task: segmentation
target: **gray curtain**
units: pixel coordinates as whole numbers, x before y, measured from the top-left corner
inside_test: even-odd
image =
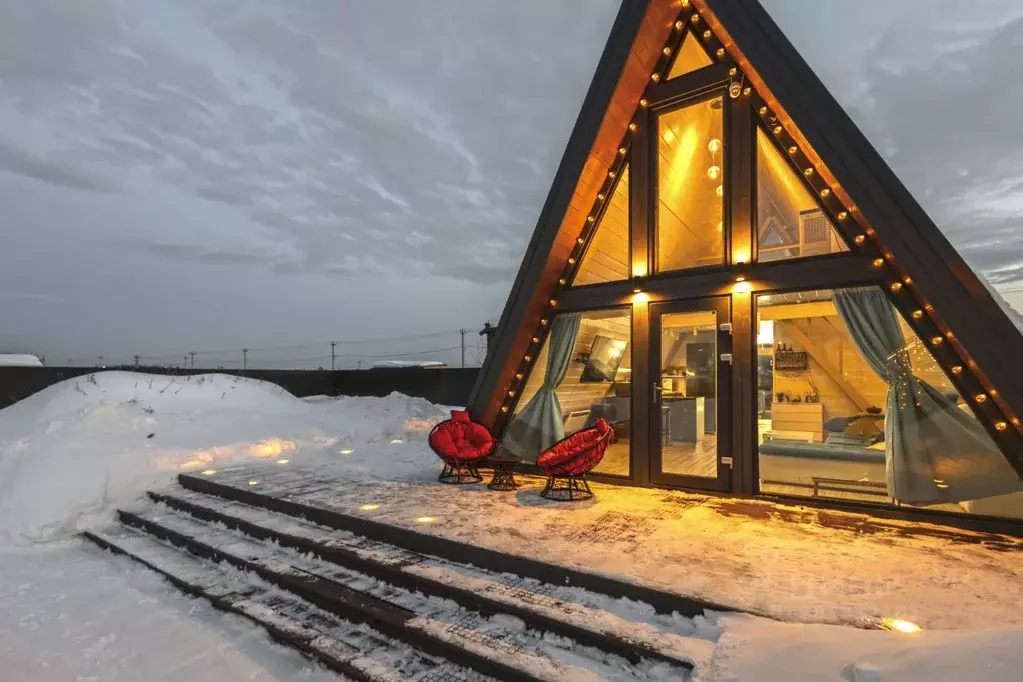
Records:
[[[962,501],[1021,491],[1023,483],[979,422],[957,405],[957,394],[945,395],[913,374],[909,354],[896,312],[881,290],[874,287],[835,290],[833,297],[839,315],[857,347],[876,374],[888,384],[885,421],[886,471],[889,494],[898,501],[910,504],[931,504]]]
[[[547,342],[547,358],[544,382],[532,399],[513,417],[505,431],[501,447],[503,454],[510,454],[532,462],[549,447],[565,437],[561,406],[555,391],[564,379],[570,364],[581,321],[581,313],[566,313],[556,316],[551,324],[551,329]]]

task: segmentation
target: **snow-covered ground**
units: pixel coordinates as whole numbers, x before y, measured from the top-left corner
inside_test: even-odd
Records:
[[[203,603],[180,596],[169,585],[127,561],[108,558],[72,539],[76,530],[105,522],[116,505],[128,504],[147,488],[169,483],[179,471],[221,471],[251,461],[282,471],[308,467],[335,477],[341,490],[358,488],[361,496],[373,495],[386,519],[403,496],[401,517],[432,504],[437,519],[430,531],[453,535],[439,501],[455,497],[450,487],[429,486],[438,463],[425,446],[426,433],[448,411],[429,402],[394,394],[385,398],[297,399],[272,384],[215,374],[190,379],[110,372],[63,382],[0,412],[0,677],[13,680],[326,680],[335,678],[296,655],[269,643],[265,635]],[[718,536],[719,544],[739,539],[756,547],[767,567],[783,570],[784,589],[754,562],[714,567],[722,553],[714,550],[713,536],[725,527],[706,509],[683,519],[687,536],[674,540],[663,533],[654,539],[664,547],[652,562],[630,557],[641,572],[660,562],[661,579],[675,583],[674,589],[753,600],[763,607],[791,603],[797,591],[804,603],[850,599],[869,604],[863,574],[891,571],[885,547],[896,547],[898,559],[948,591],[920,590],[909,580],[898,586],[917,614],[945,629],[913,633],[866,631],[833,625],[780,623],[750,616],[721,616],[723,630],[709,665],[698,671],[698,680],[864,681],[1016,680],[1023,668],[1023,627],[1006,627],[1020,610],[1020,554],[942,541],[859,538],[818,527],[791,546],[797,537],[779,533],[798,524],[735,517],[736,537]],[[521,495],[460,491],[479,500],[479,513],[494,513],[494,505],[518,504],[525,520],[550,523],[553,514],[594,514],[594,505],[559,513],[536,505],[528,490]],[[689,547],[688,564],[674,566],[669,545]],[[813,591],[791,583],[800,567],[813,585]],[[597,502],[618,515],[611,494]],[[956,611],[943,618],[931,617],[939,609]],[[533,527],[518,528],[528,540]],[[461,538],[486,542],[471,532]],[[474,528],[483,533],[492,530],[486,523]]]

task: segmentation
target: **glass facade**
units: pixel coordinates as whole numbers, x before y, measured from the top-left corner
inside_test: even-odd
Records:
[[[791,166],[764,132],[758,128],[757,133],[757,220],[758,260],[762,262],[805,257],[848,251],[847,246],[815,199],[806,188]]]
[[[817,498],[851,500],[1023,519],[1023,483],[924,345],[877,286],[758,296],[757,305],[757,390],[759,474],[761,492]]]
[[[628,279],[630,275],[629,170],[627,164],[620,174],[607,207],[601,217],[572,282],[573,287]]]
[[[657,160],[657,183],[655,211],[656,235],[656,263],[658,272],[724,264],[725,260],[723,215],[725,176],[725,148],[723,140],[723,97],[715,97],[659,115],[658,121]]]
[[[594,471],[600,473],[628,476],[630,472],[632,338],[631,333],[631,310],[626,307],[606,310],[558,314],[551,323],[551,330],[525,384],[502,441],[504,451],[531,462],[557,441],[593,424],[600,416],[615,429],[615,440],[608,447],[603,459]]]

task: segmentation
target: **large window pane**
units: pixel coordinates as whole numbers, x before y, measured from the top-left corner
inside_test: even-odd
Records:
[[[616,438],[608,447],[603,460],[593,471],[626,476],[630,474],[631,403],[631,309],[619,309],[560,314],[552,322],[552,328],[528,378],[502,441],[505,451],[531,462],[557,439],[593,425],[598,417],[606,419],[615,430]],[[567,357],[567,366],[560,381],[554,382],[559,408],[557,433],[542,433],[543,427],[537,424],[552,423],[539,415],[536,404],[547,374],[552,345],[557,356]]]
[[[682,44],[668,74],[668,80],[687,74],[712,65],[712,61],[699,41],[691,32],[687,32]]]
[[[757,145],[758,260],[762,262],[820,255],[849,250],[837,232],[829,219],[786,160],[763,131],[758,128]]]
[[[758,442],[761,491],[779,494],[862,501],[1023,519],[1023,484],[925,346],[877,288],[814,291],[758,297]]]
[[[657,248],[657,270],[663,271],[722,264],[724,260],[723,202],[725,176],[723,135],[722,98],[717,97],[661,115],[658,120],[658,166],[656,216]]]
[[[630,271],[629,188],[629,168],[627,164],[620,174],[609,203],[603,214],[572,282],[573,287],[628,279]]]

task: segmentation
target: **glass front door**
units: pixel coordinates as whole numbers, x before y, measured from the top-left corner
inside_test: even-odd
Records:
[[[731,483],[730,428],[731,331],[729,303],[727,298],[708,299],[651,304],[651,376],[653,380],[651,418],[651,480],[656,483],[719,491],[729,491]]]

